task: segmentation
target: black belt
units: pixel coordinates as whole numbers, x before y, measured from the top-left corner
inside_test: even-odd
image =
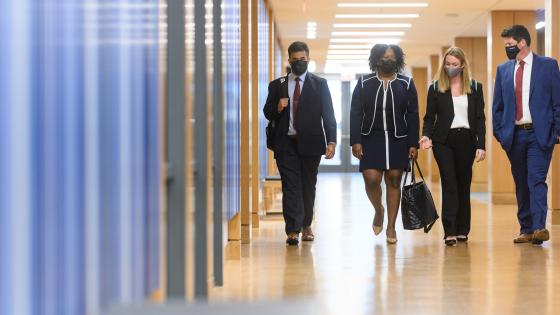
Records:
[[[287,134],[288,138],[292,139],[296,139],[297,136],[295,135],[288,135]]]
[[[533,129],[533,125],[532,123],[529,123],[525,124],[515,125],[515,127],[516,129],[529,130]]]
[[[471,129],[462,127],[460,128],[451,128],[450,131],[462,132],[463,131],[468,131]]]

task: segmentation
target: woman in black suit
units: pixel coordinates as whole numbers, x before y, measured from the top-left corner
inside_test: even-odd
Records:
[[[470,231],[471,210],[470,199],[470,191],[473,161],[481,162],[485,157],[485,125],[484,102],[482,84],[471,79],[469,64],[462,49],[457,47],[451,47],[445,53],[438,77],[429,88],[427,99],[427,110],[424,117],[423,136],[420,142],[421,149],[427,149],[433,146],[434,155],[440,171],[442,191],[442,221],[445,233],[445,244],[449,246],[457,245],[457,241],[466,242]]]
[[[400,187],[403,170],[407,168],[409,157],[416,158],[419,134],[419,122],[417,92],[412,78],[400,74],[404,65],[404,54],[399,46],[378,44],[372,48],[369,59],[370,68],[373,73],[363,76],[359,79],[352,95],[350,119],[350,131],[352,150],[353,155],[360,160],[360,170],[363,175],[367,195],[375,209],[375,214],[372,226],[374,232],[377,236],[383,229],[384,210],[381,199],[382,193],[380,185],[384,177],[387,190],[388,223],[386,234],[388,243],[393,244],[397,242],[395,224],[400,203]]]

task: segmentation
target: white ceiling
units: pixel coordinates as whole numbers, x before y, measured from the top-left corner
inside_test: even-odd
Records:
[[[406,64],[413,66],[427,66],[429,61],[429,54],[438,54],[442,47],[451,44],[455,36],[486,36],[488,20],[488,12],[495,10],[535,10],[544,8],[544,0],[469,0],[465,1],[453,0],[403,0],[399,1],[381,0],[370,1],[364,0],[268,0],[272,7],[278,30],[285,52],[292,41],[302,40],[308,43],[311,51],[310,56],[316,63],[318,72],[323,72],[332,31],[404,31],[404,36],[396,36],[401,39],[400,44],[406,55]],[[337,3],[377,3],[380,2],[388,3],[407,2],[419,2],[428,3],[428,7],[410,8],[355,8],[337,7]],[[419,14],[419,18],[393,19],[347,19],[335,18],[335,14],[373,14],[376,13],[396,13]],[[400,29],[378,28],[380,29],[364,28],[334,28],[333,23],[411,23],[411,28]],[[307,22],[317,22],[317,39],[307,39]],[[359,56],[355,58],[363,61],[363,65],[367,70],[367,58]]]

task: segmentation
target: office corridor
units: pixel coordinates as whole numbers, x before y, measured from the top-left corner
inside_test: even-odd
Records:
[[[473,199],[473,223],[469,242],[455,247],[445,247],[442,240],[443,231],[439,220],[429,234],[418,231],[403,231],[399,215],[397,223],[398,245],[386,245],[384,232],[375,238],[371,230],[373,211],[365,195],[360,174],[320,174],[318,182],[315,227],[316,240],[312,243],[303,243],[296,247],[287,247],[284,242],[283,222],[280,216],[264,219],[259,230],[253,230],[253,241],[247,245],[229,244],[224,267],[225,285],[211,290],[210,295],[212,303],[237,301],[250,302],[285,300],[310,302],[318,314],[557,314],[560,310],[560,300],[554,297],[560,284],[560,227],[549,226],[553,240],[541,247],[512,244],[518,228],[514,208],[510,206],[495,206]],[[434,198],[439,202],[439,191],[433,190]],[[240,250],[231,246],[241,246]]]
[[[560,0],[472,0],[467,2],[432,0],[409,2],[377,0],[1,0],[0,5],[0,265],[0,315],[46,315],[303,314],[307,315],[414,314],[560,314],[560,148],[555,147],[546,178],[548,194],[546,227],[552,238],[540,247],[512,244],[519,231],[515,205],[517,196],[508,155],[496,140],[504,126],[494,121],[494,96],[499,94],[498,67],[508,61],[514,39],[521,50],[546,59],[560,60]],[[448,77],[448,49],[458,47],[464,52],[462,106],[470,78],[481,84],[477,120],[477,145],[484,141],[485,159],[472,168],[473,213],[469,243],[446,248],[440,219],[429,234],[404,230],[398,216],[396,245],[387,245],[384,231],[376,238],[371,229],[374,212],[365,193],[358,160],[352,153],[352,126],[368,126],[352,118],[352,98],[367,76],[380,78],[378,67],[393,60],[370,64],[380,43],[403,51],[403,66],[392,67],[395,77],[387,81],[406,86],[410,100],[403,115],[409,151],[422,138],[432,82]],[[333,159],[322,158],[319,167],[313,242],[287,248],[281,205],[280,172],[266,135],[294,142],[303,149],[322,149],[324,118],[308,125],[305,107],[334,114],[324,146]],[[560,98],[548,75],[536,62],[531,75],[539,80],[522,79],[521,102],[538,124],[551,122],[550,137],[560,130],[559,101],[540,107],[547,97],[541,88]],[[380,109],[387,115],[373,115],[367,133],[376,132],[375,117],[384,117],[383,131],[398,138],[399,111],[393,98],[384,111],[372,94],[374,114]],[[439,181],[444,177],[432,152],[421,151],[418,162],[428,179],[439,209]],[[274,105],[286,102],[268,102],[269,82],[285,79],[290,105],[275,119]],[[522,25],[530,35],[522,40],[500,34],[514,25]],[[314,81],[303,82],[295,98],[297,65],[303,66]],[[529,133],[533,125],[524,120],[509,129]],[[518,110],[518,91],[511,90],[508,108]],[[387,144],[383,153],[375,147],[371,156],[396,156]],[[292,43],[303,41],[308,49],[288,51]],[[417,110],[420,123],[417,140],[414,116]],[[546,176],[539,162],[541,189]],[[511,72],[508,87],[519,85]],[[544,196],[538,208],[544,213]]]

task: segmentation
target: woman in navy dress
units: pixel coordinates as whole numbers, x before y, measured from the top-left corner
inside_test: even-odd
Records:
[[[409,158],[416,158],[419,134],[419,124],[417,92],[412,78],[400,74],[404,66],[404,54],[401,48],[396,45],[377,44],[371,50],[369,62],[372,73],[361,77],[357,83],[352,96],[350,129],[352,152],[354,156],[360,160],[360,170],[363,175],[367,195],[375,210],[375,214],[372,226],[376,236],[383,230],[384,210],[381,199],[382,195],[381,182],[385,179],[387,194],[388,221],[386,233],[387,242],[394,245],[397,241],[395,225],[400,203],[401,193],[400,187],[402,175],[408,164]]]

